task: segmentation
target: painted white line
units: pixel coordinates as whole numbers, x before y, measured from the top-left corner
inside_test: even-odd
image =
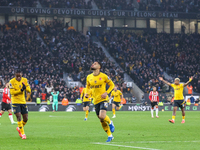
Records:
[[[105,145],[112,146],[123,147],[130,148],[139,149],[152,150],[161,150],[159,149],[148,148],[142,147],[131,146],[123,145],[113,144],[103,143],[95,142],[97,143],[93,143],[91,144]]]
[[[66,116],[55,116],[49,115],[49,117],[68,117]]]
[[[129,142],[111,142],[114,143],[169,143],[174,142],[172,143],[176,142],[178,143],[181,142],[186,142],[193,143],[191,142],[196,143],[200,142],[200,141],[131,141]]]

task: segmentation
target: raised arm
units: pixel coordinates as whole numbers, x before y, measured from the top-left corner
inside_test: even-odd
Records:
[[[170,84],[167,80],[166,82],[162,77],[159,77],[159,80],[170,86],[171,86],[171,82]]]
[[[190,77],[188,82],[184,83],[184,87],[188,85],[193,79],[193,77]]]

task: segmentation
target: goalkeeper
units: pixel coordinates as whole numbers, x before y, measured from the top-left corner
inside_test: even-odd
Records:
[[[52,107],[54,113],[55,111],[55,106],[56,108],[56,112],[58,109],[58,99],[59,91],[55,92],[56,91],[52,92],[51,93],[52,97],[53,95],[53,100]]]

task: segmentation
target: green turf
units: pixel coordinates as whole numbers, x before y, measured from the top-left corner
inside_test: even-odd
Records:
[[[113,119],[116,129],[113,134],[115,138],[109,145],[99,145],[94,143],[106,144],[107,135],[103,130],[94,112],[89,113],[88,121],[84,121],[84,112],[29,112],[29,120],[25,128],[25,132],[27,136],[27,140],[22,140],[18,135],[16,129],[16,125],[11,125],[7,113],[4,114],[0,119],[0,150],[20,150],[24,149],[33,150],[97,150],[136,149],[147,148],[152,149],[173,150],[199,150],[200,148],[199,130],[200,120],[200,112],[186,112],[186,123],[181,125],[181,112],[177,112],[176,123],[171,125],[168,121],[171,117],[171,112],[159,112],[160,119],[150,117],[150,112],[124,112],[120,111],[116,112],[117,118]],[[108,112],[108,116],[112,117],[112,113]]]

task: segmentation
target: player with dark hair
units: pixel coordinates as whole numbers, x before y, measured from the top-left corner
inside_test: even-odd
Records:
[[[152,106],[151,111],[152,118],[154,118],[153,111],[154,113],[154,107],[156,107],[156,118],[159,118],[158,113],[158,107],[159,97],[159,93],[155,90],[157,90],[156,87],[153,87],[153,92],[152,90],[149,94],[149,98],[151,102],[151,108]]]
[[[15,78],[11,79],[9,85],[11,97],[12,104],[14,112],[15,116],[16,115],[18,123],[18,127],[16,128],[19,134],[19,135],[22,139],[26,139],[26,136],[24,132],[24,127],[28,120],[28,109],[26,104],[25,95],[25,91],[29,93],[31,93],[30,85],[28,83],[27,79],[23,77],[22,76],[22,72],[19,70],[18,69],[15,73]],[[23,120],[21,120],[21,119],[21,114],[23,118]]]
[[[3,91],[3,97],[1,105],[1,108],[0,117],[5,113],[3,112],[8,111],[9,115],[9,118],[11,122],[11,124],[17,124],[17,122],[14,122],[12,113],[11,106],[10,104],[11,100],[9,96],[9,88],[8,90],[9,86],[9,83],[6,83],[5,87]]]
[[[100,70],[102,66],[100,62],[94,62],[91,67],[91,69],[93,72],[93,73],[88,75],[87,77],[86,84],[86,97],[89,97],[89,91],[92,90],[92,95],[95,108],[96,114],[99,119],[104,130],[107,133],[108,137],[108,138],[106,142],[109,142],[113,140],[114,138],[112,135],[115,129],[113,122],[110,119],[106,114],[108,105],[108,94],[113,90],[114,86],[114,84],[110,78],[105,74],[101,72],[100,71]],[[106,91],[106,84],[110,85],[109,86],[109,87]]]
[[[184,110],[185,102],[183,94],[184,87],[188,85],[193,79],[193,77],[189,78],[189,81],[185,83],[180,83],[180,79],[179,78],[175,78],[174,83],[172,84],[166,81],[161,77],[158,78],[166,84],[172,87],[173,87],[174,91],[174,104],[173,111],[172,120],[168,120],[170,121],[168,122],[175,123],[175,119],[177,108],[180,107],[182,112],[182,122],[180,123],[185,123],[185,112]]]

